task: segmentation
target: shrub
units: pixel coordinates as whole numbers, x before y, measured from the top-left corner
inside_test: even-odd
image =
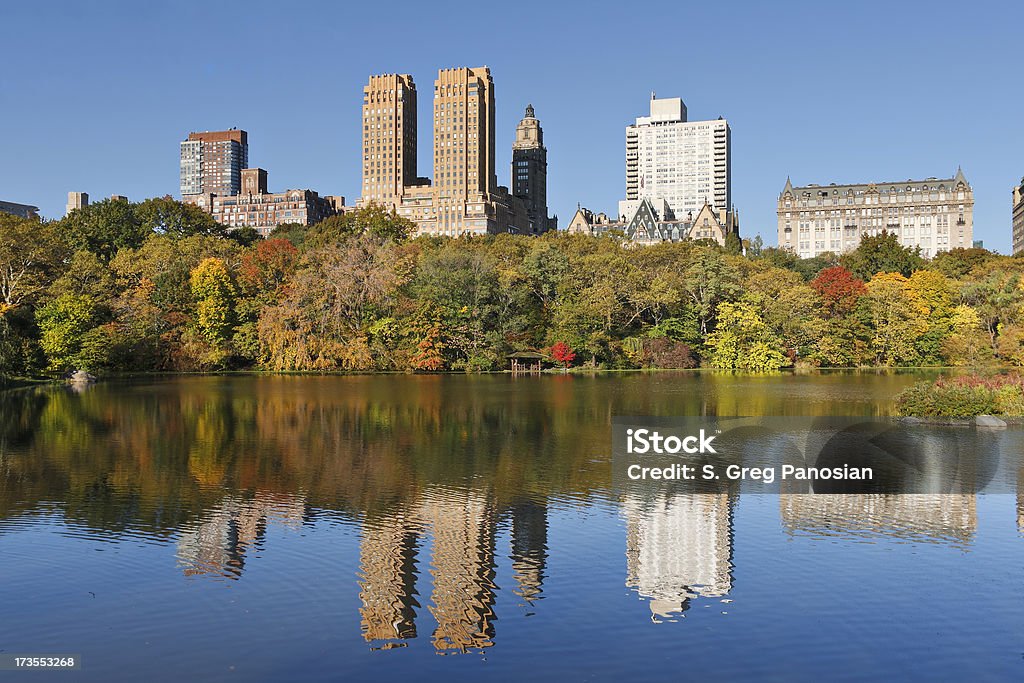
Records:
[[[695,368],[698,364],[690,348],[687,344],[665,337],[643,340],[642,362],[645,367],[669,369],[684,369]]]
[[[918,383],[900,393],[896,400],[898,413],[902,415],[926,417],[972,417],[984,414],[995,414],[1011,416],[1024,416],[1024,377],[1014,374],[986,377],[968,376],[937,380],[932,383]]]

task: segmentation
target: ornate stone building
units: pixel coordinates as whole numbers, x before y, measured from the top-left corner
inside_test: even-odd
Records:
[[[541,234],[549,230],[557,229],[557,218],[549,218],[547,202],[547,151],[543,141],[543,131],[532,104],[526,106],[525,115],[517,127],[515,141],[513,145],[513,157],[511,169],[511,182],[512,194],[524,203],[530,223],[530,234]]]
[[[779,197],[777,209],[779,246],[795,253],[802,258],[810,258],[825,252],[842,253],[856,248],[863,234],[875,236],[884,231],[897,235],[904,247],[920,247],[925,258],[955,248],[970,248],[973,244],[973,191],[959,167],[954,177],[946,179],[930,178],[925,180],[845,185],[811,185],[794,187],[789,178]]]

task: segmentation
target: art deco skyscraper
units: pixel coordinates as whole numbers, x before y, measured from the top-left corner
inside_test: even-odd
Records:
[[[384,74],[370,77],[368,85],[364,87],[362,115],[363,127],[363,167],[361,196],[364,203],[373,202],[392,207],[399,205],[405,187],[416,182],[417,108],[417,92],[412,76],[407,74]]]
[[[206,194],[231,195],[239,194],[241,187],[241,171],[248,167],[248,147],[246,131],[233,128],[225,131],[192,132],[185,141],[180,142],[180,191],[182,196]]]
[[[440,69],[435,85],[434,100],[434,143],[433,147],[435,200],[434,205],[437,224],[442,232],[459,232],[467,223],[467,214],[478,213],[466,205],[482,206],[496,190],[497,184],[495,172],[495,133],[494,129],[495,103],[493,83],[488,67],[470,68]]]
[[[543,142],[543,131],[532,104],[526,106],[525,116],[517,126],[515,140],[513,144],[513,158],[511,170],[511,182],[512,194],[523,202],[526,208],[533,234],[540,234],[554,227],[548,216],[546,191],[547,185],[547,151]]]
[[[360,204],[376,203],[396,208],[400,215],[416,223],[417,232],[450,236],[504,232],[531,233],[525,206],[504,187],[498,187],[495,169],[495,95],[490,70],[486,67],[440,69],[434,84],[433,129],[433,180],[416,177],[415,90],[410,75],[372,76],[364,92],[363,119],[363,181]]]

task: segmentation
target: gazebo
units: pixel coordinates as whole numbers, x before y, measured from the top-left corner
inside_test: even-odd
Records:
[[[519,351],[506,356],[510,361],[511,367],[510,367],[512,375],[523,374],[540,374],[542,367],[542,362],[546,357],[541,353],[530,351]]]

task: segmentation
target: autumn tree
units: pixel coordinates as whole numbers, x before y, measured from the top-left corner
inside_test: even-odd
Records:
[[[928,306],[911,285],[908,279],[899,273],[889,272],[878,274],[868,282],[866,299],[874,333],[872,343],[876,363],[882,365],[912,365],[920,362],[921,358],[917,344],[918,338],[928,330]]]
[[[719,304],[717,312],[718,326],[708,337],[707,345],[710,350],[709,362],[715,368],[745,370],[759,372],[774,371],[788,364],[788,360],[780,350],[783,341],[773,334],[762,318],[756,307],[748,302],[743,301],[735,303],[725,302]]]
[[[201,365],[219,366],[223,364],[229,354],[228,343],[232,336],[235,321],[234,308],[236,289],[226,265],[223,260],[212,257],[203,260],[191,273],[190,280],[191,292],[194,303],[193,328],[209,348],[204,351],[200,351],[197,355]]]
[[[552,359],[563,365],[563,371],[569,370],[568,369],[576,357],[576,355],[569,345],[562,341],[559,341],[552,345],[550,352]]]
[[[810,285],[819,296],[824,306],[826,315],[831,316],[848,314],[854,310],[859,300],[867,291],[864,281],[854,276],[852,272],[843,266],[834,266],[823,270],[811,281]]]

